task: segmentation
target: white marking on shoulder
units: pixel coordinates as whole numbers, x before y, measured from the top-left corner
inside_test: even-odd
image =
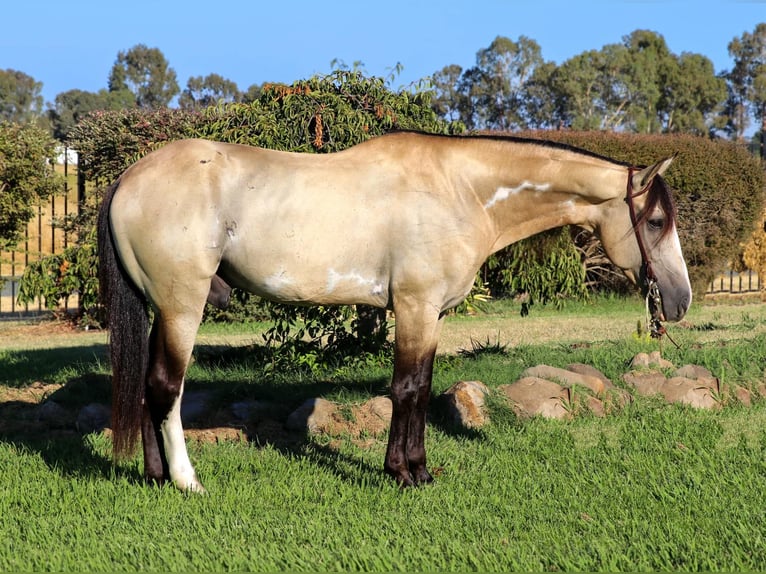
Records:
[[[492,198],[483,206],[488,209],[497,203],[506,200],[511,196],[527,190],[532,190],[536,192],[542,192],[547,191],[550,187],[550,183],[536,184],[525,180],[521,184],[516,187],[499,187]]]

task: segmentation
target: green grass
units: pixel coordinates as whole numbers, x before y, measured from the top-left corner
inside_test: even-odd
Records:
[[[171,488],[151,488],[142,484],[139,458],[113,466],[107,437],[62,431],[40,436],[10,432],[0,435],[0,571],[180,571],[549,571],[762,570],[766,568],[766,401],[757,399],[750,408],[732,402],[719,411],[700,411],[641,397],[618,413],[604,418],[582,416],[570,421],[518,420],[496,400],[491,401],[491,424],[478,432],[458,429],[447,423],[434,404],[427,432],[429,464],[438,481],[429,487],[400,491],[381,471],[386,436],[361,442],[349,436],[308,436],[281,440],[253,433],[246,442],[189,443],[190,454],[210,496],[186,496]],[[231,336],[240,344],[242,332],[204,326],[188,386],[214,390],[224,400],[259,397],[293,405],[312,395],[349,403],[387,392],[391,359],[366,360],[318,373],[307,369],[271,371],[238,346],[227,347],[216,337]],[[627,332],[600,342],[581,332],[573,339],[513,346],[490,333],[465,345],[466,353],[438,356],[434,380],[435,395],[462,379],[480,379],[491,387],[513,382],[523,369],[539,362],[562,367],[576,361],[594,365],[617,383],[634,353],[658,347]],[[766,360],[763,305],[696,309],[692,326],[672,330],[681,350],[666,344],[662,353],[676,364],[701,363],[724,381],[754,387],[763,382]],[[35,381],[63,383],[58,399],[75,404],[108,399],[107,365],[103,346],[88,339],[80,346],[0,350],[0,388],[19,389]],[[605,302],[606,311],[588,306],[533,310],[553,325],[557,317],[602,320],[635,315],[633,304]],[[454,328],[491,322],[496,313],[514,314],[512,305],[497,302],[488,316],[450,318]]]
[[[146,488],[138,482],[138,464],[110,468],[107,442],[99,436],[61,441],[58,445],[0,442],[0,529],[4,542],[0,560],[1,570],[164,570],[168,571],[243,570],[509,571],[514,570],[761,570],[766,564],[766,526],[762,498],[766,477],[762,426],[766,413],[763,406],[717,413],[646,404],[628,408],[620,417],[567,423],[537,420],[524,423],[493,424],[488,430],[468,436],[431,426],[428,437],[431,461],[440,466],[434,486],[401,492],[379,473],[383,445],[362,449],[345,440],[331,446],[319,437],[290,448],[231,443],[191,447],[191,454],[211,493],[208,497],[185,496],[170,488]]]

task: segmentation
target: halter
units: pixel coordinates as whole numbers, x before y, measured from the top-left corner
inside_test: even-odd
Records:
[[[633,176],[637,169],[629,166],[628,171],[627,191],[625,200],[628,205],[631,223],[635,234],[642,260],[643,279],[646,289],[646,312],[647,326],[649,326],[651,337],[659,339],[664,335],[678,348],[678,344],[670,337],[660,320],[660,315],[662,307],[662,300],[656,276],[653,270],[651,261],[647,253],[646,247],[641,232],[635,208],[634,199],[643,195],[649,191],[651,183],[634,193]]]

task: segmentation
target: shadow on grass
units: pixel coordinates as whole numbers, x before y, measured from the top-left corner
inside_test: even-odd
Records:
[[[200,345],[195,350],[195,365],[187,384],[187,393],[202,392],[209,398],[207,408],[208,414],[185,424],[185,428],[202,436],[207,432],[214,442],[219,438],[215,433],[223,427],[234,425],[253,444],[272,447],[287,456],[306,459],[351,483],[360,484],[382,475],[383,460],[371,465],[361,456],[341,452],[331,441],[317,440],[303,432],[289,431],[285,425],[286,417],[307,399],[319,397],[338,402],[360,402],[376,396],[388,396],[391,372],[387,365],[382,364],[369,375],[340,377],[329,380],[316,379],[306,372],[270,372],[262,367],[263,355],[256,349]],[[113,464],[111,456],[98,452],[87,439],[78,421],[78,415],[84,407],[93,403],[109,406],[111,401],[111,387],[106,348],[103,344],[78,347],[0,352],[0,441],[14,445],[22,451],[38,453],[49,467],[66,476],[84,476],[110,478],[117,474],[137,483],[143,483],[140,464]],[[451,424],[440,401],[432,400],[428,424],[448,435],[479,439],[484,436],[481,432],[456,427]],[[273,404],[271,413],[259,419],[232,421],[231,404],[249,400],[268,401]],[[386,434],[373,437],[381,446],[385,446]]]

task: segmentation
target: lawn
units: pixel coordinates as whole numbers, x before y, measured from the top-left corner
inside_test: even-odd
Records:
[[[381,471],[386,435],[301,435],[275,427],[244,430],[239,440],[189,441],[190,454],[210,495],[189,497],[172,489],[143,486],[139,458],[113,465],[106,433],[82,434],[67,426],[38,431],[39,404],[23,402],[14,393],[59,393],[63,405],[108,399],[108,370],[103,332],[71,332],[62,326],[1,322],[0,327],[0,465],[0,570],[189,571],[249,570],[254,571],[546,571],[763,570],[766,566],[766,514],[761,494],[766,486],[766,401],[757,397],[749,408],[734,401],[715,411],[697,410],[642,396],[608,417],[582,416],[569,421],[518,418],[498,400],[490,401],[490,425],[473,432],[450,425],[435,404],[427,431],[429,466],[437,479],[432,486],[401,491]],[[523,319],[513,303],[495,302],[484,315],[448,317],[435,371],[434,394],[439,394],[457,380],[480,379],[492,388],[513,381],[527,365],[584,362],[594,365],[617,383],[634,353],[658,348],[658,342],[637,336],[636,325],[643,315],[642,301],[631,299],[539,308]],[[189,389],[213,389],[224,402],[251,396],[293,405],[313,395],[351,404],[385,392],[390,373],[390,358],[351,362],[323,372],[300,369],[276,372],[248,357],[247,346],[260,341],[263,324],[239,328],[212,325],[202,329],[189,378]],[[766,304],[694,305],[684,323],[668,327],[680,350],[663,341],[662,354],[676,365],[703,364],[722,380],[754,388],[763,383],[766,364]]]

